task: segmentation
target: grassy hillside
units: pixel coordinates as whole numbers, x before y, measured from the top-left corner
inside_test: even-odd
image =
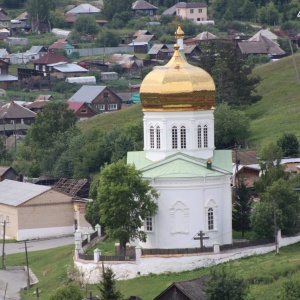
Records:
[[[250,144],[260,145],[272,140],[275,141],[284,133],[295,133],[300,140],[300,85],[296,79],[292,58],[288,57],[275,62],[270,63],[254,68],[254,74],[261,76],[261,82],[257,89],[258,94],[262,95],[262,100],[250,107],[246,108],[245,112],[251,119],[251,135],[249,139]],[[114,125],[119,126],[132,121],[142,120],[141,104],[140,104],[124,110],[108,114],[102,114],[88,120],[83,121],[79,123],[79,127],[85,130],[89,130],[89,128],[95,126],[99,128],[109,129]],[[300,54],[295,55],[299,73],[300,73]]]
[[[300,85],[297,81],[291,56],[275,62],[269,63],[255,68],[254,74],[261,76],[261,82],[257,90],[258,94],[262,95],[262,100],[248,108],[245,112],[251,117],[251,134],[250,141],[260,144],[264,144],[268,141],[275,141],[284,133],[295,133],[300,140]],[[298,71],[300,74],[300,54],[295,55]]]
[[[136,104],[132,106],[123,110],[109,113],[104,113],[91,118],[86,120],[80,121],[77,126],[83,130],[83,131],[87,131],[94,127],[99,128],[106,130],[110,129],[114,126],[122,126],[129,123],[138,121],[142,120],[142,116],[143,117],[141,104]]]
[[[282,248],[281,247],[279,256],[273,253],[236,260],[226,264],[231,271],[235,273],[238,277],[243,278],[250,286],[251,299],[260,300],[273,300],[278,299],[284,282],[292,279],[300,281],[300,243],[297,244]],[[66,285],[70,280],[66,274],[70,272],[74,274],[72,257],[74,245],[67,246],[41,251],[29,252],[29,263],[30,267],[39,279],[39,283],[28,292],[22,290],[22,300],[35,300],[34,290],[38,287],[41,292],[40,296],[40,300],[47,300],[49,297],[58,287]],[[133,294],[144,300],[151,300],[168,286],[174,282],[192,279],[209,273],[210,268],[202,268],[190,272],[172,273],[157,275],[143,276],[134,279],[118,282],[118,287],[126,298]],[[7,255],[6,266],[25,265],[26,261],[24,252],[19,254]],[[84,287],[88,295],[89,290],[93,290],[93,295],[99,294],[96,285]]]

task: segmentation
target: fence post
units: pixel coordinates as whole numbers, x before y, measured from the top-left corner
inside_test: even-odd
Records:
[[[81,248],[77,243],[75,246],[75,260],[79,259],[79,255]]]
[[[90,243],[90,234],[91,233],[87,232],[85,234],[87,238],[88,243]]]
[[[215,254],[221,253],[220,252],[220,246],[218,242],[216,240],[213,244],[213,250]]]
[[[75,234],[75,247],[78,246],[79,246],[80,251],[82,247],[82,235],[80,231],[76,231]]]
[[[136,262],[138,264],[140,263],[142,254],[142,247],[139,245],[138,244],[135,248]]]
[[[97,248],[94,250],[94,262],[96,263],[100,261],[101,254],[101,250]]]
[[[101,227],[98,223],[95,227],[96,231],[98,232],[98,236],[101,236]]]
[[[279,228],[277,232],[277,237],[278,247],[279,249],[282,245],[282,240],[281,231]]]

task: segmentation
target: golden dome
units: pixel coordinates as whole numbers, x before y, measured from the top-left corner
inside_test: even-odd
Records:
[[[171,59],[166,65],[157,67],[146,76],[141,85],[140,92],[141,103],[144,111],[187,111],[212,109],[215,101],[215,86],[213,78],[204,70],[189,64],[179,53],[179,46],[175,43],[173,56]]]
[[[180,24],[178,24],[178,27],[175,33],[175,36],[178,37],[183,37],[184,35],[184,33],[181,28]]]

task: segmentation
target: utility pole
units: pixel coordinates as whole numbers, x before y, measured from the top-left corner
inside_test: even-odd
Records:
[[[203,240],[208,239],[209,239],[209,237],[204,235],[206,234],[202,231],[200,231],[197,235],[197,237],[192,238],[195,240],[200,240],[200,244],[201,252],[203,252],[204,251]]]
[[[3,238],[2,253],[2,269],[5,269],[5,236],[6,224],[6,220],[4,220],[3,225]]]
[[[27,247],[26,240],[24,241],[25,245],[26,260],[27,274],[27,291],[29,291],[30,287],[30,282],[29,269],[28,256]]]
[[[274,228],[275,244],[275,253],[276,255],[279,254],[278,238],[277,221],[276,217],[275,202],[274,197],[273,200],[273,210],[274,224]]]

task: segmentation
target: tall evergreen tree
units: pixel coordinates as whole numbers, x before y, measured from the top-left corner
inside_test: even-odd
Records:
[[[233,205],[233,229],[237,231],[241,231],[242,233],[242,238],[244,238],[244,233],[248,230],[250,229],[250,219],[251,215],[252,203],[250,192],[245,183],[243,179],[241,179],[238,186],[237,185],[235,202]]]
[[[116,281],[115,276],[111,268],[108,268],[104,269],[103,267],[103,278],[98,288],[101,294],[101,300],[120,300],[122,299],[122,295],[118,289],[117,291],[116,285]]]

